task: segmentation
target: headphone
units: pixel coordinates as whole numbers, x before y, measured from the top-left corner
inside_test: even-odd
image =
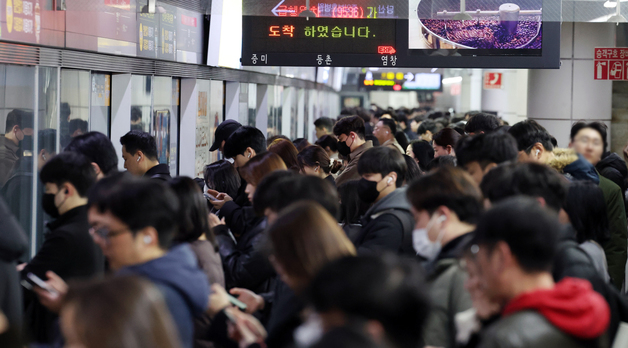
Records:
[[[536,156],[538,156],[540,152],[540,151],[538,148],[536,151]]]
[[[141,156],[138,156],[137,160],[135,161],[138,162],[139,162],[141,158]]]
[[[392,178],[389,178],[387,182],[387,184],[390,184],[392,180]]]
[[[445,215],[441,215],[438,219],[438,221],[442,223],[443,222],[447,220],[445,219],[447,219]]]
[[[152,241],[152,237],[150,236],[144,236],[143,240],[144,242],[144,244],[150,244]]]

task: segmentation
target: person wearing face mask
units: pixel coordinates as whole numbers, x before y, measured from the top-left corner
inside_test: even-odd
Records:
[[[65,280],[80,278],[88,278],[104,273],[104,257],[90,235],[87,217],[87,192],[96,180],[96,175],[90,161],[81,154],[66,152],[51,158],[41,170],[40,179],[45,187],[42,202],[42,209],[55,220],[48,224],[49,233],[46,234],[42,247],[28,264],[21,266],[21,277],[26,278],[28,274],[32,273],[42,279],[47,280],[46,271],[52,271]],[[39,343],[49,343],[54,339],[52,328],[56,315],[44,308],[30,291],[25,291],[27,329],[32,332],[34,340]]]
[[[358,172],[358,163],[363,153],[374,146],[371,140],[365,140],[365,125],[363,120],[358,116],[350,116],[340,119],[333,128],[334,135],[338,138],[338,142],[337,146],[339,154],[347,158],[348,162],[343,172],[336,179],[336,185],[340,185],[351,180],[359,180],[361,176]]]
[[[5,132],[4,136],[0,136],[0,187],[2,187],[11,176],[14,171],[14,168],[21,155],[18,153],[20,149],[20,144],[24,139],[24,137],[28,135],[33,136],[33,131],[32,126],[27,126],[27,116],[18,110],[13,110],[7,115]]]
[[[458,167],[443,167],[415,181],[408,187],[407,196],[412,205],[412,210],[416,223],[413,235],[413,245],[417,255],[426,261],[427,281],[433,306],[424,331],[425,345],[440,347],[456,347],[456,333],[454,327],[454,318],[457,313],[467,311],[472,305],[471,298],[464,286],[466,273],[457,258],[471,238],[476,222],[482,211],[482,198],[479,188],[471,176]]]
[[[408,202],[405,195],[405,188],[401,187],[406,177],[407,164],[400,152],[389,147],[375,147],[365,152],[358,163],[358,171],[361,176],[358,193],[361,200],[368,204],[373,204],[362,219],[362,229],[354,241],[359,254],[379,253],[385,251],[401,254],[414,255],[412,248],[412,230],[414,223]]]

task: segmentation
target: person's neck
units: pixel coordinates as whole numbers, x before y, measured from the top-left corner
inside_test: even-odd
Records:
[[[382,144],[390,141],[393,142],[395,140],[394,136],[390,136],[386,138],[384,138],[384,142],[382,142]]]
[[[356,150],[360,147],[366,143],[366,140],[361,139],[358,137],[356,137],[356,138],[352,147],[353,147],[352,152]]]
[[[538,290],[545,290],[552,289],[555,285],[552,275],[548,272],[526,273],[520,269],[519,270],[511,273],[512,277],[511,276],[509,295],[509,301],[523,294]]]
[[[541,158],[541,162],[544,164],[546,164],[553,160],[555,157],[554,153],[551,151],[545,151],[542,156]]]
[[[166,254],[166,250],[164,250],[160,248],[155,246],[148,249],[143,252],[142,255],[139,255],[137,264],[142,264],[162,257]]]
[[[160,164],[158,161],[149,161],[147,164],[145,173],[149,171],[151,169],[155,167]]]
[[[453,221],[449,223],[446,229],[445,234],[441,243],[443,246],[447,244],[453,240],[461,236],[471,232],[475,230],[475,226],[471,224],[457,220],[458,221]]]
[[[13,133],[6,133],[4,137],[11,141],[16,145],[19,145],[19,140],[15,137]]]
[[[68,198],[68,200],[62,206],[58,208],[60,216],[61,215],[63,215],[68,212],[78,207],[86,205],[88,201],[87,198],[75,197],[71,198]]]
[[[387,186],[380,194],[377,199],[374,203],[376,203],[380,201],[384,198],[386,197],[397,189],[395,185],[390,185],[392,186]]]

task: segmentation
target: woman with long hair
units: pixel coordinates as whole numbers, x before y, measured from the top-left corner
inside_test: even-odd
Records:
[[[326,151],[321,147],[317,145],[311,145],[302,150],[297,157],[302,173],[319,177],[323,179],[327,180],[335,186],[335,178],[331,175],[337,173],[342,166],[342,162],[338,161],[332,161]]]

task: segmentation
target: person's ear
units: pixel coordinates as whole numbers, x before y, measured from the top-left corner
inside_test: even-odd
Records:
[[[102,173],[102,172],[98,164],[94,162],[92,162],[91,165],[94,170],[94,171],[97,176]]]
[[[483,170],[483,174],[485,175],[486,174],[492,169],[498,166],[497,165],[497,164],[492,162],[487,165],[486,166]]]
[[[159,246],[159,241],[158,234],[155,228],[149,226],[137,232],[136,239],[138,240],[139,244],[145,247],[154,246]]]
[[[14,125],[11,131],[13,132],[17,132],[20,128],[20,126],[18,125]]]
[[[140,150],[139,149],[136,153],[137,156],[136,161],[137,162],[139,163],[143,158],[144,160],[144,155],[142,151]]]
[[[397,178],[397,173],[395,172],[390,172],[387,176],[389,177],[386,182],[386,185],[389,186],[395,184],[396,184]]]
[[[450,156],[453,151],[453,149],[451,145],[447,145],[447,148],[446,149],[448,154],[449,154]]]
[[[247,147],[246,152],[248,152],[247,157],[249,159],[250,159],[256,156],[256,151],[250,147]]]
[[[370,320],[366,323],[365,328],[365,330],[369,336],[373,339],[373,341],[379,344],[381,344],[385,343],[385,330],[383,326],[379,321],[374,320]]]

